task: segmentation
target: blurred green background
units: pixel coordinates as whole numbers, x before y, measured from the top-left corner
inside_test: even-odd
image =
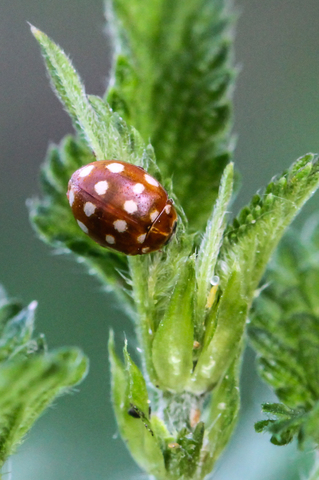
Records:
[[[0,195],[1,199],[0,218],[0,280],[11,295],[20,297],[25,303],[38,299],[37,332],[45,332],[50,348],[66,345],[79,345],[91,359],[90,374],[77,391],[58,400],[38,422],[23,445],[7,467],[14,480],[64,480],[105,479],[116,480],[145,478],[134,464],[118,436],[111,407],[106,344],[110,325],[115,329],[118,341],[122,341],[125,331],[132,349],[136,347],[131,324],[121,311],[112,295],[103,291],[96,279],[87,275],[71,258],[54,255],[49,248],[38,240],[29,224],[25,200],[39,193],[37,176],[49,142],[58,142],[67,133],[72,131],[70,121],[50,89],[38,48],[29,31],[27,20],[47,33],[69,53],[90,94],[103,94],[109,66],[107,46],[104,35],[103,2],[78,0],[0,0]],[[240,13],[236,41],[236,61],[241,69],[235,93],[235,131],[238,136],[236,163],[242,174],[243,187],[234,207],[235,211],[249,200],[252,194],[299,156],[309,151],[319,152],[319,1],[240,0],[236,3]],[[253,422],[261,418],[259,402],[272,400],[272,393],[256,379],[253,352],[247,351],[243,372],[242,416],[236,433],[214,476],[214,480],[298,480],[312,454],[298,455],[294,445],[280,448],[270,445],[268,437],[254,434]],[[313,211],[318,203],[318,196],[312,199],[297,221]]]

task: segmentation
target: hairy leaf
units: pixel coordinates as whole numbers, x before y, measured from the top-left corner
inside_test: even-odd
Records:
[[[232,434],[237,422],[240,402],[239,381],[240,365],[240,354],[238,354],[229,368],[226,374],[211,396],[207,409],[208,418],[205,423],[206,427],[206,440],[202,452],[202,459],[201,472],[203,477],[211,472],[215,463],[227,444]]]
[[[173,293],[168,303],[166,311],[158,327],[154,337],[152,348],[152,359],[161,387],[177,393],[183,391],[192,371],[193,363],[192,355],[194,338],[193,317],[193,305],[192,298],[195,284],[194,279],[194,264],[192,256],[181,268],[180,274]]]
[[[143,410],[139,410],[138,406],[145,406],[145,397],[144,392],[141,399],[138,389],[143,378],[136,365],[129,359],[128,371],[115,353],[114,340],[113,335],[111,332],[109,343],[109,353],[111,366],[112,382],[112,392],[113,406],[120,432],[131,454],[138,465],[151,475],[153,475],[160,480],[166,478],[164,460],[160,447],[161,442],[150,428],[150,423]],[[137,408],[132,416],[132,401],[138,403]],[[133,383],[137,380],[138,384]]]
[[[245,207],[227,230],[223,245],[221,249],[219,275],[221,279],[221,286],[231,273],[235,264],[239,265],[242,276],[245,294],[250,303],[270,257],[286,229],[302,206],[311,196],[319,186],[319,164],[318,157],[312,154],[308,154],[296,161],[289,170],[283,173],[280,177],[269,184],[263,194],[254,196],[249,206]]]
[[[81,381],[86,375],[88,364],[88,360],[78,348],[64,348],[47,353],[44,337],[33,338],[33,325],[36,302],[32,302],[27,308],[23,308],[18,302],[7,299],[3,290],[0,301],[0,315],[2,329],[0,339],[0,466],[4,463],[8,456],[13,453],[25,435],[46,407],[57,397]]]
[[[291,442],[296,435],[301,446],[304,439],[304,435],[303,431],[307,424],[309,419],[307,414],[302,410],[287,409],[283,404],[263,404],[262,407],[263,412],[268,413],[274,416],[274,419],[265,420],[255,423],[255,429],[258,433],[267,432],[271,434],[271,442],[276,445],[279,446],[285,445]],[[318,419],[316,425],[318,427]]]
[[[148,168],[150,162],[154,162],[154,154],[151,146],[144,142],[135,128],[128,126],[119,115],[110,108],[101,98],[94,96],[87,96],[80,79],[69,59],[60,47],[59,47],[41,31],[31,26],[32,33],[38,41],[46,63],[47,70],[51,80],[52,86],[71,117],[78,132],[87,142],[97,160],[112,159],[118,159]]]
[[[199,422],[194,429],[189,430],[188,428],[184,428],[177,434],[176,442],[170,443],[166,451],[166,462],[167,468],[172,474],[172,478],[175,480],[182,478],[189,479],[194,478],[194,476],[198,470],[200,463],[200,456],[204,438],[205,428],[203,422]]]
[[[319,164],[317,156],[310,154],[298,159],[294,165],[277,180],[270,183],[267,188],[263,197],[256,195],[253,199],[249,207],[244,208],[225,233],[223,243],[220,250],[216,272],[220,280],[220,291],[217,299],[206,319],[203,345],[189,387],[192,392],[202,392],[216,385],[237,353],[237,346],[241,343],[248,310],[251,304],[256,289],[269,259],[285,230],[303,204],[314,192],[319,185]],[[306,381],[310,384],[317,377],[318,369],[316,362],[310,362],[309,357],[314,354],[316,346],[308,341],[308,348],[300,348],[300,355],[304,356],[304,362],[311,365],[311,372]],[[272,376],[277,379],[279,373],[273,369]],[[315,390],[317,386],[312,384],[311,389]],[[296,388],[294,394],[299,395]],[[289,375],[294,375],[292,370]],[[283,390],[283,395],[288,393]],[[276,369],[281,368],[278,364]]]
[[[188,268],[189,262],[188,258],[192,250],[192,238],[187,238],[183,231],[183,225],[179,225],[177,234],[163,251],[157,252],[151,255],[138,256],[129,258],[130,273],[132,281],[133,298],[135,302],[137,313],[136,320],[137,328],[137,332],[143,353],[145,365],[149,376],[154,385],[157,385],[158,377],[153,364],[152,351],[152,344],[158,328],[163,318],[168,314],[167,312],[170,305],[170,300],[178,282],[180,272]],[[187,290],[189,300],[191,297],[189,290]],[[186,309],[185,301],[184,305]]]
[[[231,155],[232,145],[230,132],[231,122],[231,110],[230,101],[234,75],[231,46],[233,20],[228,10],[228,2],[221,1],[193,0],[188,1],[152,0],[146,3],[133,0],[128,3],[122,0],[114,0],[115,11],[120,20],[117,33],[115,77],[107,98],[113,108],[119,110],[126,120],[140,131],[144,140],[151,139],[164,177],[174,176],[175,191],[194,229],[203,228],[216,198],[221,174]],[[114,17],[110,14],[110,21],[114,22]]]
[[[258,354],[258,370],[261,376],[274,390],[282,404],[264,405],[263,411],[272,415],[271,420],[261,421],[256,424],[257,431],[267,431],[272,434],[271,441],[279,445],[288,443],[296,436],[301,447],[308,440],[318,445],[319,413],[319,306],[318,291],[319,287],[318,238],[319,227],[318,218],[314,216],[299,233],[293,230],[284,237],[265,277],[267,285],[255,305],[248,332],[252,344]]]
[[[202,353],[201,352],[193,374],[188,386],[189,390],[195,393],[200,394],[209,391],[219,383],[232,363],[234,359],[238,354],[238,347],[241,343],[247,314],[247,304],[243,299],[241,277],[238,270],[235,269],[220,299],[216,316],[216,325],[213,332],[207,327]]]
[[[197,288],[195,318],[195,328],[200,330],[205,318],[206,309],[212,307],[207,305],[209,289],[214,282],[214,276],[216,264],[219,253],[226,224],[225,217],[232,193],[233,179],[233,164],[231,163],[226,168],[222,178],[218,196],[211,219],[208,222],[204,236],[201,243],[197,258],[196,272]]]
[[[144,418],[149,418],[149,405],[148,394],[145,380],[141,372],[137,366],[132,360],[127,350],[127,343],[124,349],[124,355],[126,372],[127,384],[127,390],[126,395],[129,401],[132,409],[137,408],[137,412],[141,412],[144,416]]]

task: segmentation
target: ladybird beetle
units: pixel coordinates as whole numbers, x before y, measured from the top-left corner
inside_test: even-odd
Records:
[[[155,178],[150,175],[142,168],[129,163],[116,160],[100,160],[86,165],[75,172],[69,182],[67,196],[74,216],[80,228],[101,246],[117,250],[128,255],[136,255],[150,253],[159,249],[167,243],[176,229],[177,219],[177,213],[165,190]]]

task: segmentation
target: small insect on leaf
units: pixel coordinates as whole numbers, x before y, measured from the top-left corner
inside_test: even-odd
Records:
[[[95,241],[103,247],[108,247],[129,255],[139,255],[153,252],[166,245],[175,231],[177,223],[177,214],[172,201],[168,197],[167,193],[157,180],[140,167],[129,163],[116,160],[105,160],[103,161],[96,161],[82,167],[73,174],[69,182],[67,196],[74,216],[80,228]]]

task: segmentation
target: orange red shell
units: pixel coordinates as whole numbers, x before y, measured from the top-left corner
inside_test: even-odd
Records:
[[[114,249],[128,255],[136,255],[150,253],[160,249],[168,242],[175,230],[177,222],[177,213],[167,193],[157,180],[141,168],[129,163],[116,160],[106,160],[102,161],[96,161],[82,167],[73,174],[69,182],[67,196],[74,216],[80,228],[94,240],[102,246]]]

